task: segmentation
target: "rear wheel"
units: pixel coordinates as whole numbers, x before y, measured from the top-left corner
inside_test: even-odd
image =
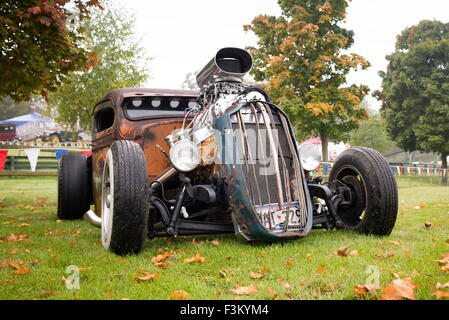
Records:
[[[398,208],[398,195],[396,182],[390,167],[385,158],[378,152],[372,149],[366,148],[354,148],[345,151],[336,160],[329,176],[329,181],[335,186],[338,180],[350,188],[350,193],[345,195],[346,203],[341,205],[337,208],[337,213],[343,224],[343,228],[366,234],[373,234],[382,236],[389,235],[392,231],[396,221]]]
[[[123,140],[114,142],[106,154],[105,166],[103,171],[102,192],[102,243],[105,248],[119,255],[136,254],[142,250],[148,235],[148,225],[149,203],[147,183],[148,177],[147,165],[144,153],[138,144],[130,141]]]
[[[82,154],[69,154],[69,153],[62,156],[58,163],[58,207],[57,214],[60,219],[67,220],[80,219],[89,209],[90,203],[89,194],[87,158]]]

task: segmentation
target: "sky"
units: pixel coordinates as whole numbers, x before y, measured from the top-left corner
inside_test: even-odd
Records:
[[[207,64],[219,49],[227,46],[244,48],[249,45],[256,46],[257,38],[254,34],[243,30],[243,25],[250,24],[253,18],[260,14],[266,14],[279,16],[281,12],[276,0],[165,0],[161,1],[151,0],[128,0],[124,3],[136,16],[136,33],[142,40],[142,44],[152,59],[149,66],[151,77],[143,86],[157,88],[181,88],[183,82],[187,73],[197,71]],[[355,42],[350,51],[362,55],[371,62],[372,66],[368,71],[351,72],[347,79],[349,84],[366,84],[373,91],[381,88],[381,79],[378,75],[379,71],[386,70],[387,64],[385,56],[393,52],[397,35],[407,27],[414,25],[425,19],[449,22],[449,0],[352,0],[349,5],[345,27],[355,32]],[[373,97],[368,100],[374,109],[378,108],[378,103]]]

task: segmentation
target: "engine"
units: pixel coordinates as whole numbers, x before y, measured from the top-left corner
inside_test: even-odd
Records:
[[[240,233],[249,240],[257,238],[271,239],[273,232],[279,237],[299,237],[307,234],[311,227],[311,204],[307,202],[306,192],[303,184],[304,176],[291,127],[286,115],[278,108],[272,104],[267,93],[261,88],[249,86],[243,83],[243,78],[252,68],[252,57],[244,50],[236,48],[224,48],[219,51],[197,76],[197,83],[201,90],[196,106],[185,110],[183,126],[165,138],[170,146],[169,159],[174,168],[180,173],[197,182],[191,194],[212,205],[217,202],[226,203],[233,213],[233,219]]]

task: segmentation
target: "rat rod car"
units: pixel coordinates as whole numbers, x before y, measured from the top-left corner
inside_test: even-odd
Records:
[[[241,79],[252,68],[252,57],[245,50],[234,48],[223,48],[196,77],[200,91],[140,89],[117,89],[104,96],[93,109],[92,155],[88,158],[80,154],[64,154],[59,163],[58,176],[58,215],[60,219],[75,219],[83,217],[101,229],[102,246],[116,254],[123,255],[140,252],[147,238],[199,234],[237,233],[248,240],[273,241],[306,237],[313,228],[353,230],[364,234],[389,235],[394,227],[398,209],[397,186],[391,170],[384,157],[375,150],[364,148],[349,149],[341,154],[335,162],[326,183],[321,177],[312,178],[311,174],[320,164],[321,155],[308,144],[298,148],[290,123],[284,112],[272,103],[268,94],[261,88],[245,85]]]

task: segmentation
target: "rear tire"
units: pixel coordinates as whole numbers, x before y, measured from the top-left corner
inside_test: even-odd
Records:
[[[396,222],[398,207],[398,194],[396,182],[394,176],[390,167],[384,156],[375,150],[367,148],[355,148],[344,151],[337,159],[332,169],[329,177],[329,181],[332,185],[338,180],[350,187],[352,198],[352,205],[344,207],[340,206],[337,209],[337,214],[343,223],[343,228],[366,234],[372,234],[382,236],[389,235],[392,231]]]
[[[130,141],[123,140],[114,142],[107,152],[103,174],[102,189],[102,243],[105,248],[119,255],[136,254],[140,252],[143,248],[148,236],[148,225],[149,211],[148,178],[147,163],[143,152],[139,145]]]
[[[58,207],[57,214],[60,219],[65,220],[72,220],[81,218],[89,209],[90,205],[88,178],[88,171],[87,158],[82,154],[64,154],[58,162]]]

